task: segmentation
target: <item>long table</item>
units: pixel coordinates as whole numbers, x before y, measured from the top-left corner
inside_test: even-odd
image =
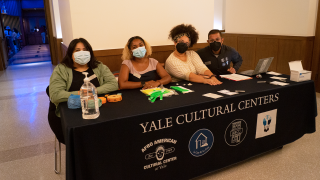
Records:
[[[263,75],[263,79],[255,79],[240,81],[221,80],[224,84],[217,86],[193,83],[190,87],[186,81],[178,84],[195,91],[190,93],[176,95],[151,103],[148,99],[139,89],[131,90],[123,90],[110,94],[122,93],[123,101],[115,103],[106,103],[100,107],[100,115],[97,119],[89,120],[82,119],[81,109],[68,109],[67,103],[61,103],[61,112],[62,124],[66,140],[66,179],[70,180],[89,179],[109,179],[114,180],[121,179],[167,179],[180,180],[193,178],[209,172],[214,171],[292,142],[306,134],[315,132],[315,118],[317,114],[317,105],[314,85],[314,81],[296,82],[291,81],[289,86],[279,86],[256,82],[262,80],[271,80],[269,75]],[[225,89],[232,91],[239,90],[245,90],[245,92],[230,96],[216,92]],[[224,96],[217,99],[201,96],[207,93],[214,93]],[[176,83],[170,83],[167,87],[176,85]],[[281,77],[290,77],[283,74]]]

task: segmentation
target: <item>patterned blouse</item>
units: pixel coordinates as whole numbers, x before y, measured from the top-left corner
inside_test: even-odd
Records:
[[[195,51],[189,50],[190,51],[186,51],[187,58],[187,62],[182,61],[176,57],[175,58],[174,53],[170,53],[172,54],[167,58],[165,65],[165,68],[167,72],[171,75],[172,81],[172,82],[176,82],[182,80],[188,80],[189,82],[189,77],[190,73],[199,74],[204,74],[205,70],[209,70],[205,64],[203,62],[199,56]]]

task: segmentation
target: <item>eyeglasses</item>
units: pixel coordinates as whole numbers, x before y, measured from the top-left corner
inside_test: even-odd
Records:
[[[220,42],[221,40],[221,38],[217,38],[215,39],[210,39],[209,42],[211,43],[215,42],[213,41]]]
[[[179,43],[183,43],[187,44],[188,48],[190,46],[190,42],[184,42],[184,40],[181,40],[177,42]]]

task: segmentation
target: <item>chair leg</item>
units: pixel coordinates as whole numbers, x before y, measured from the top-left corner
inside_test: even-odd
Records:
[[[56,174],[60,174],[61,172],[61,144],[58,140],[59,146],[59,160],[60,158],[59,163],[59,171],[58,169],[57,160],[58,162],[57,152],[56,143],[57,139],[55,136],[55,170],[54,170]]]

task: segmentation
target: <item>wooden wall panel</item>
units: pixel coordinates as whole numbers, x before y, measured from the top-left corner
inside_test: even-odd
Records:
[[[223,38],[224,38],[223,44],[224,44],[231,47],[235,48],[237,51],[238,47],[238,36],[236,35],[223,34]]]
[[[274,57],[274,58],[269,68],[270,71],[277,71],[277,64],[278,56],[277,58],[278,50],[278,39],[270,38],[257,38],[257,45],[255,63],[254,63],[256,67],[257,62],[258,64],[259,59],[270,57]]]
[[[106,57],[100,56],[95,58],[99,59],[97,60],[100,61],[107,66],[108,66],[108,68],[112,71],[110,72],[119,71],[122,63],[121,56],[122,55],[113,55],[111,56]]]
[[[318,3],[318,9],[316,21],[316,25],[314,42],[312,54],[311,71],[312,69],[312,78],[315,82],[316,90],[318,92],[320,92],[320,54],[320,3]]]
[[[165,51],[161,52],[155,52],[150,56],[153,58],[157,60],[161,63],[165,63],[166,60],[170,55],[173,51]]]
[[[58,47],[56,43],[57,42],[57,38],[53,36],[52,39],[53,39],[53,43],[50,43],[50,49],[53,49],[52,53],[54,53],[54,57],[52,54],[51,57],[51,61],[53,65],[57,65],[59,61],[58,60],[58,55],[57,51]]]
[[[196,51],[199,49],[207,47],[205,46],[209,46],[209,45],[206,41],[205,43],[198,43],[196,44],[191,48],[188,49]],[[173,47],[172,51],[173,53],[174,49]]]
[[[110,72],[119,71],[122,63],[122,59],[121,58],[123,49],[110,49],[108,50],[100,50],[94,51],[94,54],[98,61],[100,61],[107,66],[112,71]]]
[[[65,44],[61,43],[60,45],[62,53],[62,57],[64,57],[66,54],[68,48]]]
[[[94,55],[97,57],[103,57],[107,56],[120,55],[122,54],[123,49],[109,49],[105,50],[96,50],[94,51]]]
[[[279,59],[277,62],[277,71],[286,74],[290,75],[290,70],[288,62],[296,60],[302,60],[303,56],[302,55],[302,47],[304,48],[306,48],[302,46],[301,40],[292,40],[280,39],[279,42],[279,46],[278,59]]]
[[[1,35],[0,38],[0,71],[2,71],[6,69],[9,64],[8,61],[8,56],[7,49],[6,40],[1,38]]]
[[[63,41],[62,38],[57,38],[56,41],[57,52],[55,53],[57,53],[58,63],[61,63],[62,60],[64,56],[63,57],[61,46],[61,42]]]
[[[302,48],[302,58],[303,56],[302,60],[303,68],[307,70],[312,70],[312,59],[314,39],[312,40],[307,40],[309,39],[302,41],[302,46],[305,48]]]
[[[289,75],[290,73],[288,62],[295,60],[302,60],[303,65],[306,70],[312,68],[312,63],[311,65],[314,37],[312,36],[307,37],[293,36],[262,35],[240,34],[224,34],[224,41],[227,46],[233,46],[230,44],[235,44],[235,39],[237,39],[237,43],[238,51],[243,58],[243,63],[239,71],[254,69],[259,59],[269,57],[274,57],[274,59],[269,70],[270,70]],[[256,38],[255,43],[252,39]]]
[[[53,65],[57,65],[58,59],[57,61],[58,57],[56,55],[57,50],[56,41],[56,40],[53,35],[53,28],[51,16],[50,1],[48,0],[44,0],[44,6],[45,18],[47,26],[48,32],[48,37],[50,49],[51,61]]]
[[[242,36],[244,37],[238,37],[238,51],[241,56],[242,56],[243,62],[239,70],[240,71],[251,69],[254,69],[256,65],[255,62],[256,56],[255,58],[256,50],[256,37],[248,37]]]

